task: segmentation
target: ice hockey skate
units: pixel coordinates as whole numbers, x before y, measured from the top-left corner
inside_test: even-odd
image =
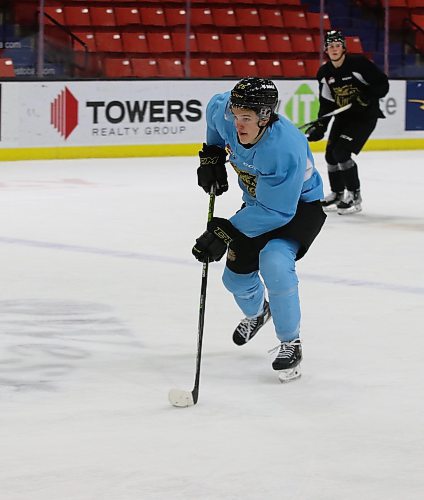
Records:
[[[344,215],[359,212],[363,209],[361,205],[362,200],[360,190],[354,191],[348,191],[344,199],[337,204],[337,213],[340,215]]]
[[[327,195],[322,201],[321,199],[321,207],[322,205],[324,211],[326,212],[335,211],[337,210],[337,205],[343,200],[344,196],[344,191],[340,191],[342,192],[332,192]]]
[[[262,326],[270,319],[271,315],[269,304],[265,299],[263,313],[257,317],[251,318],[243,318],[233,333],[233,340],[235,344],[239,345],[243,345],[253,338]]]
[[[301,376],[300,365],[302,358],[302,348],[300,338],[287,342],[281,342],[281,345],[271,350],[270,353],[278,349],[279,351],[275,359],[272,364],[273,369],[279,372],[278,375],[279,379],[282,383],[289,382],[298,378]]]

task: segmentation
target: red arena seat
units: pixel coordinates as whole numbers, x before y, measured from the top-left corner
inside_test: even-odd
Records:
[[[62,7],[56,6],[45,6],[44,12],[51,17],[56,21],[64,26],[65,22],[64,10]],[[55,24],[47,17],[45,17],[45,23],[48,24]]]
[[[276,59],[257,59],[256,62],[257,64],[258,76],[265,77],[282,77],[282,69],[281,65],[280,60]]]
[[[123,78],[132,76],[132,71],[131,64],[129,59],[117,58],[104,58],[103,65],[104,73],[106,77],[115,78]]]
[[[115,13],[116,25],[120,26],[139,25],[141,24],[140,14],[138,9],[134,7],[115,7]]]
[[[151,32],[146,34],[146,36],[150,52],[155,53],[173,52],[171,37],[168,32]]]
[[[273,9],[259,8],[259,15],[263,26],[273,27],[280,28],[284,27],[283,18],[282,14],[280,9],[278,8]]]
[[[268,53],[269,51],[268,39],[267,35],[263,34],[249,33],[245,33],[243,39],[244,37],[244,44],[247,52],[251,52]]]
[[[211,75],[209,69],[209,64],[207,59],[201,58],[190,58],[190,76],[193,78],[210,78]]]
[[[181,59],[169,58],[157,58],[158,70],[158,76],[162,77],[175,78],[184,78],[184,66]]]
[[[291,10],[287,9],[283,11],[284,25],[286,28],[290,28],[307,29],[308,27],[306,18],[305,13],[301,10]]]
[[[197,47],[200,52],[215,52],[220,54],[222,50],[220,36],[218,33],[197,33]]]
[[[99,32],[95,34],[95,40],[98,51],[103,52],[123,52],[123,47],[120,33],[116,32]]]
[[[211,77],[231,77],[236,76],[234,72],[234,68],[231,60],[224,58],[209,58],[209,69]]]
[[[114,9],[110,7],[90,7],[89,12],[90,12],[91,24],[94,26],[115,26],[116,24]]]
[[[170,34],[173,48],[175,52],[186,52],[186,32],[171,32]],[[198,51],[196,35],[190,32],[189,37],[189,48],[191,53]]]
[[[363,50],[360,38],[358,37],[352,36],[347,36],[346,38],[345,36],[346,44],[346,48],[348,52],[353,53],[362,54]]]
[[[285,77],[300,78],[306,76],[306,71],[304,62],[300,60],[294,59],[284,59],[281,61],[282,67],[282,75]]]
[[[192,26],[203,26],[207,25],[214,26],[214,20],[212,14],[211,8],[198,7],[194,7],[191,11],[191,22]]]
[[[64,18],[66,25],[71,26],[91,26],[91,20],[89,10],[87,7],[65,6],[64,9]]]
[[[270,52],[281,53],[290,53],[293,51],[290,36],[287,34],[283,34],[269,33],[268,36],[268,43]]]
[[[183,8],[179,8],[169,7],[165,9],[165,17],[167,26],[185,26],[187,18],[187,11]]]
[[[238,28],[238,22],[236,18],[235,11],[233,8],[221,8],[212,8],[213,19],[214,23],[217,27],[233,27]]]
[[[313,38],[310,34],[295,33],[290,35],[293,52],[308,53],[312,53],[316,52],[315,45]]]
[[[235,9],[235,14],[238,25],[242,27],[261,27],[261,21],[258,10],[254,6],[250,7],[243,8],[239,7]]]
[[[153,78],[158,76],[158,68],[157,61],[152,58],[132,58],[131,61],[133,73],[133,76],[141,78]]]
[[[140,7],[139,11],[140,13],[141,20],[143,27],[156,26],[166,27],[166,21],[164,11],[160,6],[156,7]]]
[[[251,59],[240,58],[242,59],[233,59],[233,66],[235,75],[239,77],[246,77],[250,76],[251,77],[258,76],[258,71],[256,61]]]
[[[73,31],[73,35],[84,44],[84,45],[73,39],[73,47],[75,51],[84,51],[86,46],[88,52],[96,52],[97,50],[95,39],[94,32]]]
[[[315,78],[317,73],[320,66],[320,62],[318,58],[315,58],[311,59],[304,59],[306,76],[308,77]]]
[[[15,77],[15,74],[14,67],[12,59],[8,58],[0,58],[0,77],[8,78]]]
[[[241,34],[236,34],[224,33],[220,35],[221,39],[222,51],[225,53],[244,53],[245,49],[243,37]]]
[[[123,49],[125,52],[144,53],[149,52],[147,41],[145,33],[135,32],[122,32],[122,39]]]

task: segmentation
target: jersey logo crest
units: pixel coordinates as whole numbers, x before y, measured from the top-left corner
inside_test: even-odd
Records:
[[[358,89],[354,88],[352,84],[348,84],[340,87],[334,87],[333,89],[335,96],[335,101],[338,107],[342,107],[352,102],[354,96],[358,95]]]
[[[238,168],[234,163],[230,162],[230,163],[236,172],[240,180],[244,185],[246,188],[248,192],[252,197],[256,197],[256,192],[257,176],[254,175],[243,171]]]

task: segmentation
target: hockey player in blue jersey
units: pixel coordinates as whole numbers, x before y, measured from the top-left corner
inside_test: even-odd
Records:
[[[219,261],[227,251],[227,258],[223,278],[224,286],[231,292],[245,317],[233,332],[233,341],[238,345],[243,345],[250,341],[264,324],[272,317],[278,341],[277,355],[271,366],[278,371],[281,382],[299,377],[302,354],[300,335],[300,309],[295,261],[303,256],[321,229],[326,217],[319,201],[323,196],[322,180],[315,167],[306,137],[287,119],[275,113],[278,100],[278,90],[271,80],[256,78],[244,78],[231,91],[216,95],[209,102],[206,113],[207,127],[206,142],[199,153],[198,184],[209,194],[213,185],[217,196],[228,190],[226,166],[227,159],[238,175],[238,183],[243,193],[242,208],[228,219],[215,217],[207,224],[207,230],[197,239],[193,249],[194,256],[200,261]]]

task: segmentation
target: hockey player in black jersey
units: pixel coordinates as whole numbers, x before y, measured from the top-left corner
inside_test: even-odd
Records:
[[[320,104],[318,118],[341,107],[351,104],[349,109],[336,115],[329,134],[325,157],[327,164],[331,193],[321,201],[325,210],[337,208],[339,215],[361,211],[360,184],[357,165],[351,157],[352,153],[358,155],[376,126],[378,118],[385,118],[379,107],[379,99],[385,96],[389,89],[388,77],[372,62],[363,55],[351,55],[346,52],[345,39],[341,31],[328,31],[325,37],[325,50],[329,61],[318,69],[319,96]],[[309,141],[317,141],[323,138],[331,118],[323,118],[305,131]]]

